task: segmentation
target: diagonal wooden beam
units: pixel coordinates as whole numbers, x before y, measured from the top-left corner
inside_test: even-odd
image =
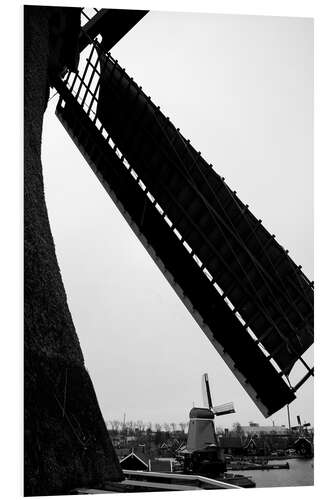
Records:
[[[79,40],[79,49],[81,53],[86,47],[96,36],[100,34],[103,40],[103,47],[107,52],[126,35],[149,11],[143,10],[106,9],[100,9],[82,28]]]

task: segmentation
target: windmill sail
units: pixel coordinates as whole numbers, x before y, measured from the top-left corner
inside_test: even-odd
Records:
[[[206,372],[202,377],[202,391],[203,401],[204,407],[211,409],[213,405],[212,402],[211,394],[210,389],[208,375]]]
[[[225,183],[183,137],[171,123],[138,88],[123,71],[110,60],[102,56],[101,61],[102,71],[98,104],[98,117],[140,177],[216,282],[268,352],[274,353],[274,358],[281,369],[288,373],[300,355],[304,353],[313,342],[313,298],[311,285],[284,250],[273,238]]]
[[[75,83],[58,81],[57,88],[60,94],[57,115],[143,244],[214,346],[260,409],[267,417],[295,398],[294,392],[282,378],[313,342],[313,286],[283,249],[225,183],[117,63],[97,46],[97,59],[92,63],[90,57],[87,62],[91,75],[84,70],[78,87]],[[98,83],[94,90],[88,87],[97,75]],[[280,372],[273,366],[272,360],[278,365]]]
[[[234,406],[232,402],[228,403],[222,404],[221,405],[213,406],[212,410],[215,415],[218,416],[226,415],[228,414],[235,413],[235,411]]]

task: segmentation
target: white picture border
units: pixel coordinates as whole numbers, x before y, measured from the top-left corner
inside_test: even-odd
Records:
[[[333,107],[332,102],[333,85],[332,68],[333,26],[332,3],[324,0],[204,0],[111,0],[102,2],[98,0],[84,2],[85,7],[99,7],[140,8],[156,10],[228,13],[233,14],[314,17],[315,35],[315,151],[314,165],[315,211],[315,243],[316,331],[315,358],[316,371],[315,384],[315,487],[257,489],[222,492],[228,498],[267,498],[268,493],[272,500],[283,497],[297,499],[329,498],[332,487],[330,483],[332,467],[330,457],[332,446],[331,418],[332,414],[331,386],[333,382],[331,364],[332,342],[331,311],[332,255],[332,210],[331,206],[332,190],[332,143],[333,139],[332,128]],[[2,230],[1,253],[1,323],[2,327],[1,366],[1,479],[0,493],[4,499],[20,498],[23,493],[22,483],[23,473],[23,348],[22,335],[23,327],[23,115],[23,3],[15,0],[3,5],[2,12],[1,46],[2,50],[1,107],[2,147],[5,151],[1,171],[1,214]],[[221,492],[199,492],[177,493],[176,498],[221,498]],[[25,3],[33,5],[83,6],[80,1],[31,1]],[[134,500],[164,498],[166,493],[156,494],[136,494]]]

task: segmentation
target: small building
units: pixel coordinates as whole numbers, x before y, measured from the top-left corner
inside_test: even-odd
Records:
[[[164,442],[160,445],[159,449],[160,455],[164,457],[168,457],[172,456],[172,449],[169,443],[168,442]]]
[[[144,455],[138,452],[134,452],[133,449],[129,454],[121,459],[120,460],[120,464],[122,468],[122,469],[140,471],[148,471],[149,469],[149,459]]]
[[[182,443],[181,441],[179,445],[175,450],[175,452],[178,453],[186,449],[186,444],[183,440]]]
[[[232,456],[238,455],[242,455],[243,453],[243,446],[242,441],[240,437],[226,436],[228,437],[221,437],[220,440],[220,446],[225,454],[234,455]]]
[[[249,455],[256,455],[257,453],[257,444],[255,440],[251,437],[249,437],[243,446],[243,448],[244,454]]]
[[[173,463],[172,459],[157,459],[153,460],[150,460],[149,466],[149,470],[153,472],[173,472]]]
[[[255,436],[253,435],[259,436],[263,434],[269,434],[286,435],[290,434],[290,430],[286,427],[284,425],[280,426],[272,425],[274,426],[258,426],[260,425],[251,422],[249,426],[241,426],[241,429],[244,434],[244,435],[249,436]]]
[[[296,452],[305,457],[312,457],[313,455],[313,446],[310,440],[304,437],[299,437],[294,443],[293,447],[296,451]]]

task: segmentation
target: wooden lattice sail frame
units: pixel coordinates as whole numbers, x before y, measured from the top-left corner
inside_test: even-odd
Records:
[[[275,239],[214,170],[190,144],[179,131],[133,80],[95,37],[99,33],[97,28],[91,37],[85,30],[84,39],[89,41],[90,52],[85,62],[76,73],[66,73],[54,83],[60,96],[56,114],[130,226],[208,338],[264,415],[269,416],[293,400],[296,391],[314,372],[301,357],[313,343],[313,285]],[[307,374],[292,388],[288,376],[297,361],[301,361]]]

